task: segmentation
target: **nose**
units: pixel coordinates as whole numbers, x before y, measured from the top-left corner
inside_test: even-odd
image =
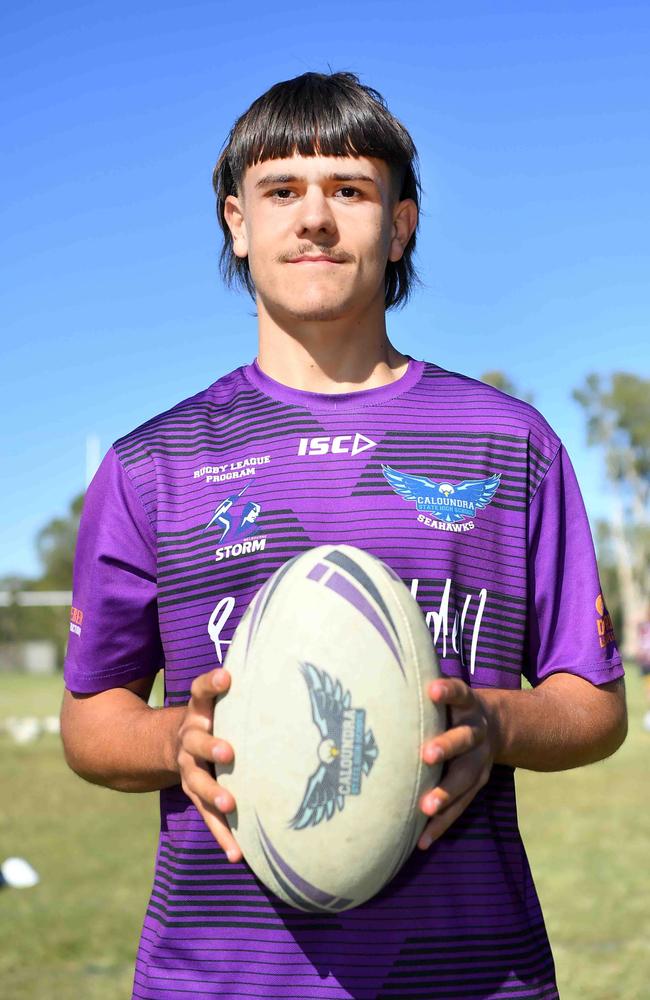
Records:
[[[317,185],[309,185],[300,201],[300,207],[296,220],[296,234],[303,237],[316,234],[333,235],[336,230],[336,224],[332,210],[325,192]]]

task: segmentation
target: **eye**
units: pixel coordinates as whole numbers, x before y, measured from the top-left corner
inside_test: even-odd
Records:
[[[290,189],[275,189],[270,192],[271,197],[276,198],[280,200],[288,200],[292,197],[293,193]]]
[[[338,194],[341,195],[344,200],[352,200],[360,196],[361,192],[357,189],[353,187],[347,186],[339,189]]]

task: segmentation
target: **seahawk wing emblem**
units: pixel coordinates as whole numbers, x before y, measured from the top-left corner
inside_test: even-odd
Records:
[[[486,507],[491,502],[500,483],[501,474],[496,474],[491,477],[486,479],[476,481],[466,480],[455,486],[455,493],[461,495],[463,499],[470,500],[476,509],[481,509]]]
[[[426,477],[402,473],[386,465],[382,465],[382,471],[386,479],[395,491],[406,500],[417,502],[419,497],[438,492],[440,484],[434,482]]]
[[[418,511],[427,512],[438,520],[449,522],[456,522],[468,519],[474,516],[477,510],[486,507],[491,501],[500,483],[501,474],[497,474],[482,480],[467,480],[455,485],[448,482],[436,482],[426,477],[404,473],[382,464],[383,475],[396,493],[408,501],[415,502]]]
[[[324,819],[329,820],[337,810],[343,810],[345,803],[345,794],[341,792],[341,781],[340,754],[344,717],[346,713],[354,715],[361,710],[352,709],[350,691],[344,691],[339,681],[335,683],[325,671],[320,671],[311,664],[305,663],[300,666],[309,691],[313,720],[322,737],[318,747],[319,766],[310,778],[300,807],[290,822],[291,828],[298,829],[316,825]],[[363,746],[359,748],[362,756],[362,770],[366,775],[370,770],[378,752],[372,732],[366,729],[363,739]]]

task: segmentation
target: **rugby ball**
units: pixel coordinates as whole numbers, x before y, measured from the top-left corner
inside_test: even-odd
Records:
[[[357,906],[377,893],[397,873],[414,848],[427,820],[417,804],[422,794],[437,784],[440,770],[421,761],[421,744],[444,729],[444,715],[425,693],[428,683],[440,675],[430,632],[414,597],[392,569],[366,552],[347,545],[326,545],[307,551],[283,565],[256,594],[237,628],[224,663],[232,678],[230,690],[216,702],[213,732],[233,745],[234,764],[215,766],[217,780],[234,794],[237,809],[226,817],[248,864],[263,883],[287,903],[304,911],[336,912]]]

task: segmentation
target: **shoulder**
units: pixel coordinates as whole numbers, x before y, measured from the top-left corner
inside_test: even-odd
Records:
[[[251,387],[244,374],[244,367],[240,367],[223,376],[206,388],[152,417],[115,441],[113,447],[119,459],[126,467],[135,460],[143,460],[161,447],[173,443],[174,438],[195,433],[207,422],[213,421],[229,410],[235,401],[244,393],[251,392]]]
[[[146,421],[115,441],[105,460],[107,468],[124,493],[133,492],[144,509],[151,525],[158,525],[160,491],[168,491],[175,476],[184,475],[192,468],[195,457],[205,442],[213,435],[215,427],[227,421],[237,406],[237,400],[249,397],[254,392],[244,373],[244,368],[238,368],[217,380],[205,389],[183,400]]]
[[[513,476],[524,486],[528,503],[532,499],[561,450],[561,441],[544,416],[532,405],[479,380],[425,362],[419,389],[421,398],[417,400],[420,418],[447,446],[452,438],[454,446],[473,456],[481,455],[486,469],[495,469]]]
[[[452,412],[458,424],[467,426],[469,432],[473,430],[486,435],[529,439],[532,446],[542,450],[549,456],[555,455],[560,447],[560,439],[543,415],[530,403],[509,395],[493,386],[463,374],[447,370],[431,363],[425,363],[421,383],[423,392],[428,398],[428,403],[435,406],[441,417],[446,417]]]

